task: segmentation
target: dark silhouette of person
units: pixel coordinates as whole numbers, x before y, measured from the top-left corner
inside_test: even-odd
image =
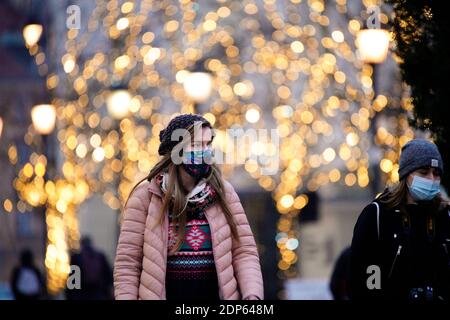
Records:
[[[20,254],[20,265],[19,265],[13,269],[11,280],[11,285],[12,291],[16,300],[37,300],[44,299],[46,295],[46,287],[44,277],[38,268],[34,265],[33,258],[33,253],[28,249],[23,249]]]
[[[66,298],[69,300],[109,300],[113,299],[113,293],[112,288],[113,280],[112,271],[105,255],[101,252],[93,247],[91,239],[88,237],[84,237],[81,241],[81,248],[80,252],[71,255],[71,265],[75,265],[80,268],[81,288],[66,289]]]
[[[350,252],[351,254],[350,247],[346,247],[341,253],[336,263],[331,277],[330,284],[330,290],[333,296],[334,300],[349,300],[350,294],[349,292],[350,288]]]

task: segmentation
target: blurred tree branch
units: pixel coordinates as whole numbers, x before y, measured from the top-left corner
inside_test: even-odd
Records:
[[[393,29],[397,46],[396,53],[401,60],[400,66],[403,79],[411,88],[412,102],[414,106],[414,119],[411,124],[418,128],[430,130],[441,152],[447,167],[450,162],[450,109],[448,105],[449,92],[448,85],[448,76],[450,72],[450,45],[448,38],[450,31],[450,20],[448,16],[445,1],[431,0],[387,0],[393,5],[395,14]],[[450,173],[448,169],[443,179],[443,185],[450,189]]]

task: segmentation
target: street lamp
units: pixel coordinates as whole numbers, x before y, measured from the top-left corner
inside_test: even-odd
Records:
[[[0,116],[0,138],[1,138],[3,127],[3,120]]]
[[[374,96],[375,100],[378,93],[377,76],[378,70],[378,65],[384,62],[387,57],[389,47],[390,37],[388,31],[377,28],[370,29],[365,29],[358,32],[355,43],[358,49],[362,61],[371,65],[372,67],[372,80]],[[374,169],[374,176],[373,183],[371,184],[374,193],[379,192],[379,169]],[[374,138],[376,135],[376,125],[378,117],[378,112],[376,112],[372,120],[370,130]]]
[[[376,97],[378,93],[376,80],[377,64],[381,64],[386,59],[389,47],[390,37],[388,31],[381,29],[377,29],[365,29],[358,32],[355,43],[357,47],[362,61],[371,65],[373,70],[372,75],[372,81],[373,85],[374,95]]]
[[[113,119],[120,120],[113,122],[113,128],[118,134],[119,139],[118,150],[119,150],[116,159],[120,159],[122,163],[122,154],[121,147],[123,139],[123,135],[118,122],[127,116],[130,112],[130,109],[132,97],[126,86],[122,85],[115,85],[111,90],[107,98],[106,103],[108,112],[112,117]],[[120,182],[122,175],[116,175],[115,184],[116,190],[119,190]],[[116,239],[117,241],[119,236],[120,230],[120,223],[116,223]],[[120,210],[117,210],[117,216],[120,220]],[[99,155],[102,157],[104,155]]]
[[[26,44],[28,48],[33,46],[38,43],[43,31],[43,27],[41,24],[35,23],[29,23],[24,27],[23,32],[23,36]]]
[[[31,113],[33,125],[35,129],[39,134],[44,135],[48,135],[54,130],[56,121],[56,111],[54,106],[50,104],[38,104],[40,105],[35,105],[32,109]]]
[[[212,77],[210,73],[204,72],[189,72],[183,82],[184,89],[189,98],[193,100],[194,102],[199,103],[205,102],[210,96],[212,89]]]
[[[128,90],[123,88],[117,88],[112,90],[107,98],[106,102],[108,111],[111,116],[116,119],[123,119],[130,113],[131,96]]]
[[[41,146],[40,146],[42,154],[44,154],[47,160],[47,169],[45,172],[44,178],[47,182],[51,177],[52,176],[50,171],[54,170],[55,166],[55,158],[51,146],[54,146],[53,142],[48,140],[53,137],[51,135],[55,127],[56,119],[56,110],[54,106],[50,104],[40,104],[34,106],[31,111],[31,114],[33,126],[36,132],[41,135]],[[41,212],[43,221],[43,225],[45,230],[45,234],[47,234],[46,213],[46,207],[42,205]],[[47,236],[44,239],[44,257],[46,253],[47,243]]]
[[[356,39],[356,45],[358,48],[361,58],[361,60],[367,63],[378,64],[384,62],[387,56],[389,45],[389,35],[388,31],[381,29],[365,29],[358,32]]]

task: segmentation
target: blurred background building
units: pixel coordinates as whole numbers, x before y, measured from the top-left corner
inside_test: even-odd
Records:
[[[395,57],[388,50],[389,34],[383,30],[390,19],[390,8],[379,1],[314,0],[210,1],[200,4],[194,1],[121,1],[117,0],[39,1],[6,0],[0,3],[0,115],[3,125],[0,141],[0,156],[3,173],[0,192],[0,283],[6,288],[20,248],[29,247],[35,254],[36,264],[46,273],[48,290],[55,297],[62,297],[69,268],[69,253],[78,251],[81,236],[90,236],[95,246],[113,263],[122,205],[134,183],[146,175],[157,160],[158,133],[171,118],[181,112],[198,112],[212,122],[217,131],[215,149],[242,162],[223,165],[224,176],[234,184],[242,200],[256,237],[261,255],[267,299],[329,299],[328,281],[337,258],[343,249],[350,244],[354,224],[361,210],[386,184],[398,181],[397,163],[399,148],[415,135],[406,120],[411,109],[407,88],[402,84]],[[241,136],[234,145],[228,128],[257,129],[277,129],[277,137],[258,136],[250,145]],[[377,32],[355,43],[362,30],[372,28],[369,7],[374,5],[381,9]],[[40,123],[55,122],[46,133],[32,123],[31,109],[43,104]],[[254,160],[262,155],[270,159],[265,165]],[[32,27],[22,36],[25,26]],[[276,168],[270,175],[264,170]]]
[[[12,3],[3,0],[0,4],[0,62],[0,115],[4,127],[9,128],[1,131],[0,153],[1,171],[0,186],[2,201],[9,198],[11,202],[2,203],[0,218],[0,298],[9,294],[9,282],[13,267],[18,264],[20,251],[25,248],[30,248],[34,253],[37,260],[41,262],[41,271],[45,271],[43,263],[46,247],[46,233],[44,213],[40,208],[30,208],[20,201],[12,183],[17,173],[14,166],[10,164],[8,153],[8,141],[16,146],[15,151],[10,151],[17,154],[16,159],[21,159],[15,165],[24,166],[32,151],[25,142],[24,137],[31,122],[31,108],[35,102],[48,95],[45,80],[39,73],[24,44],[22,34],[22,29],[28,17]],[[12,203],[16,204],[13,209]],[[4,205],[9,210],[5,210]]]

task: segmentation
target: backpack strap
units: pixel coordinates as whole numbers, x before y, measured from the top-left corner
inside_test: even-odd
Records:
[[[374,201],[375,202],[371,202],[376,205],[377,211],[377,218],[376,216],[377,220],[377,230],[378,240],[380,240],[380,208],[378,203]]]

